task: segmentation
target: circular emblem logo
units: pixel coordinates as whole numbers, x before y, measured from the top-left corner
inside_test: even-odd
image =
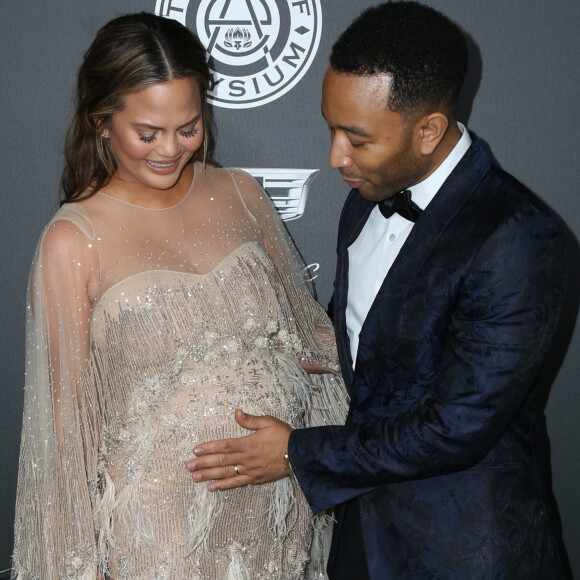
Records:
[[[195,32],[206,49],[212,78],[207,100],[215,105],[234,109],[256,107],[277,99],[292,89],[309,69],[318,49],[322,26],[320,0],[156,0],[156,14],[177,20]]]

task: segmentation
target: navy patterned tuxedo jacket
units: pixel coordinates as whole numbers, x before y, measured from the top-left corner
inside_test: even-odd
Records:
[[[346,425],[293,430],[288,450],[294,471],[314,513],[337,505],[337,530],[341,525],[341,504],[356,498],[369,572],[371,579],[508,579],[543,580],[561,577],[561,564],[548,519],[547,504],[540,473],[534,383],[558,322],[565,286],[563,234],[543,204],[514,179],[490,163],[477,138],[420,217],[382,285],[361,330],[356,366],[353,372],[345,321],[348,286],[348,247],[357,238],[374,205],[351,190],[340,220],[334,302],[334,320],[342,369],[352,401]]]

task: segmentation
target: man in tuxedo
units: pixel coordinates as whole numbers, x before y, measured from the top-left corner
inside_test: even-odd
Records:
[[[467,68],[467,48],[460,29],[437,11],[414,2],[390,2],[365,11],[335,42],[323,84],[322,111],[331,133],[330,163],[351,188],[340,219],[333,314],[342,369],[351,400],[346,425],[294,430],[272,417],[255,417],[236,411],[237,422],[254,433],[246,437],[201,444],[188,466],[196,481],[211,481],[209,488],[218,490],[275,480],[293,472],[314,513],[335,506],[337,519],[329,562],[330,579],[444,578],[449,579],[549,579],[562,577],[561,561],[550,526],[538,455],[539,432],[534,401],[536,376],[554,335],[565,289],[564,246],[561,231],[548,210],[524,186],[491,163],[478,140],[455,117],[457,101]]]

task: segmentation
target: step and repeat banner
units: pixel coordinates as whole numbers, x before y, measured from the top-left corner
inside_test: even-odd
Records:
[[[217,106],[232,109],[257,107],[276,100],[293,89],[305,75],[317,54],[322,30],[322,12],[319,0],[279,1],[223,1],[157,0],[155,8],[155,14],[174,19],[195,32],[211,57],[212,84],[208,101]]]
[[[25,290],[29,266],[40,231],[58,205],[64,134],[72,111],[77,68],[96,31],[107,21],[124,13],[146,11],[179,21],[196,33],[207,50],[212,77],[209,96],[215,127],[215,157],[222,165],[244,168],[256,177],[274,200],[309,268],[321,303],[326,306],[332,293],[337,222],[348,189],[327,163],[329,134],[320,112],[320,88],[332,43],[356,15],[376,2],[365,0],[122,0],[39,2],[35,0],[3,0],[0,7],[1,85],[0,175],[2,259],[1,311],[4,315],[1,334],[0,477],[0,571],[9,568],[23,394]],[[468,38],[472,64],[460,105],[460,119],[483,140],[498,163],[545,200],[567,223],[574,255],[580,230],[580,175],[576,129],[578,118],[576,97],[580,92],[580,75],[578,70],[580,5],[576,0],[466,2],[462,0],[425,0],[460,24]],[[548,374],[556,379],[542,401],[551,446],[552,484],[572,569],[580,578],[580,453],[580,422],[575,419],[580,400],[577,378],[580,374],[579,339],[576,327],[578,278],[576,270],[563,328],[560,357]]]

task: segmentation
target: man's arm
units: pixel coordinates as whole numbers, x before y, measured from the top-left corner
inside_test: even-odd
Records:
[[[443,344],[432,385],[402,411],[393,413],[389,397],[381,397],[381,387],[375,386],[373,403],[353,411],[365,415],[363,420],[355,420],[346,427],[333,426],[294,431],[289,440],[289,453],[295,473],[312,508],[316,512],[358,496],[385,484],[437,476],[470,468],[484,459],[511,426],[530,394],[540,366],[550,345],[557,324],[566,286],[565,247],[559,228],[542,214],[515,214],[490,234],[473,259],[456,295],[449,298],[454,304],[451,321],[444,336],[439,337]],[[403,398],[419,388],[399,392]],[[414,373],[413,369],[402,369],[406,373]],[[515,461],[526,458],[510,457]]]
[[[246,438],[203,444],[195,450],[201,457],[187,465],[199,480],[227,478],[212,485],[215,490],[276,479],[285,475],[280,463],[287,446],[294,471],[314,511],[319,511],[388,483],[438,475],[468,468],[482,460],[508,428],[529,393],[554,331],[564,292],[563,244],[559,231],[540,214],[521,222],[517,217],[495,231],[476,256],[457,296],[454,314],[444,341],[441,362],[433,385],[403,413],[392,415],[386,404],[376,402],[366,412],[365,421],[343,425],[294,430],[268,417],[259,418],[251,426],[257,431]],[[242,475],[247,468],[248,477],[232,477],[236,463]]]
[[[252,484],[258,484],[281,479],[289,474],[284,463],[284,457],[288,451],[288,439],[292,429],[289,425],[270,416],[251,416],[238,409],[234,416],[239,425],[254,432],[247,436],[204,443],[193,449],[198,458],[187,461],[187,469],[193,473],[193,478],[196,482],[213,480],[208,487],[211,491],[219,491]],[[236,466],[239,473],[234,470]]]

